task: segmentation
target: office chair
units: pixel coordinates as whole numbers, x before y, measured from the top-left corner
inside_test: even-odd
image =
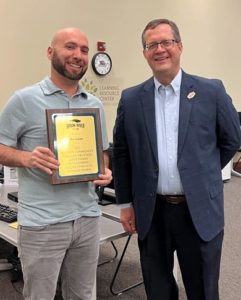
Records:
[[[238,159],[235,163],[233,167],[233,170],[236,172],[241,173],[241,167],[240,169],[239,165],[241,161],[241,148],[236,152],[240,153],[240,155]],[[240,123],[240,129],[241,127],[241,112],[238,112]]]

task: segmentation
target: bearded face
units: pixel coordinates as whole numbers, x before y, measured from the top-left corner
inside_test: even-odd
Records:
[[[52,60],[52,66],[54,70],[64,77],[65,77],[71,80],[77,81],[81,79],[83,77],[87,70],[87,65],[83,60],[75,58],[61,58],[58,54],[56,50],[53,51]]]

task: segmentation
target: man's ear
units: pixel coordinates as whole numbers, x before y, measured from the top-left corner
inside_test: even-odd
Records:
[[[47,50],[47,56],[50,61],[52,59],[53,49],[50,45]]]
[[[181,41],[179,44],[178,42],[178,47],[180,51],[181,54],[183,50],[183,45]]]
[[[143,48],[143,55],[145,58],[146,60],[146,52]]]

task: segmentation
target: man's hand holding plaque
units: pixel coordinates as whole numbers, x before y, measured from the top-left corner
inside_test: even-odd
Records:
[[[109,184],[112,180],[112,171],[110,169],[106,168],[105,167],[105,172],[104,174],[100,174],[98,179],[93,181],[95,182],[94,183],[99,186],[105,186]]]
[[[39,146],[35,148],[32,152],[23,152],[22,155],[22,160],[24,161],[23,165],[30,168],[37,168],[45,172],[50,175],[52,175],[54,171],[58,169],[59,167],[59,162],[55,157],[54,153],[48,148]]]

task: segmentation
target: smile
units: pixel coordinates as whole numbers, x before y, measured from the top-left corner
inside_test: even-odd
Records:
[[[74,68],[81,68],[83,66],[75,64],[74,63],[70,63],[70,66]]]
[[[163,61],[169,58],[170,57],[157,57],[156,56],[155,61]]]

